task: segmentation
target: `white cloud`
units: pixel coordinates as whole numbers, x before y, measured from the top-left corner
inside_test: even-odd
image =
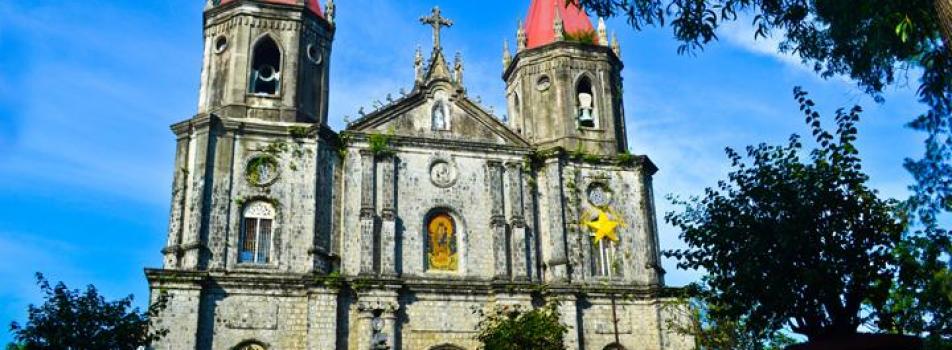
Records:
[[[730,45],[760,56],[768,57],[780,62],[791,68],[805,71],[812,74],[813,72],[812,68],[803,63],[799,57],[791,53],[784,53],[779,50],[780,44],[784,35],[781,30],[775,30],[772,34],[767,37],[755,37],[755,29],[750,18],[746,17],[740,17],[737,20],[723,24],[719,29],[720,38]]]

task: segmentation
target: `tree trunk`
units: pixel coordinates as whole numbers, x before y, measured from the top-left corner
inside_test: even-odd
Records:
[[[942,30],[943,37],[946,48],[952,53],[952,0],[935,0],[935,6],[940,26]]]

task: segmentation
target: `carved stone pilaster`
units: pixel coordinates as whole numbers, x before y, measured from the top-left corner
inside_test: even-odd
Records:
[[[558,296],[561,302],[558,308],[559,310],[562,324],[567,326],[571,330],[565,334],[564,343],[567,349],[577,348],[579,341],[579,332],[574,331],[579,329],[578,319],[579,321],[578,297],[572,294],[564,294]]]
[[[643,167],[639,169],[641,181],[636,184],[636,188],[639,192],[640,200],[643,204],[641,211],[641,215],[646,222],[635,226],[640,228],[637,233],[638,237],[636,242],[641,242],[643,249],[635,250],[641,254],[641,258],[644,262],[644,266],[635,266],[635,268],[645,268],[645,280],[639,282],[654,285],[660,285],[663,281],[663,274],[659,259],[659,246],[657,232],[657,225],[655,219],[655,212],[653,194],[652,176],[646,173]]]
[[[490,161],[487,163],[489,174],[489,189],[491,193],[492,206],[491,213],[491,221],[490,225],[493,235],[494,273],[494,278],[499,279],[503,279],[507,278],[509,274],[508,263],[509,257],[507,228],[504,213],[504,195],[503,174],[504,168],[502,162]]]
[[[523,182],[523,178],[522,163],[514,162],[510,162],[506,164],[507,169],[508,189],[508,196],[510,203],[510,216],[513,221],[525,221],[524,216]]]
[[[369,150],[360,150],[361,162],[361,208],[362,210],[367,208],[374,209],[375,186],[376,158],[374,154]]]
[[[511,238],[509,244],[511,248],[511,267],[513,279],[521,281],[529,280],[530,272],[528,259],[529,247],[526,232],[526,223],[524,215],[523,182],[522,163],[511,162],[506,164],[507,166],[508,189],[510,206],[510,226]]]
[[[493,236],[494,277],[496,279],[508,279],[509,273],[508,263],[509,257],[508,241],[509,239],[507,232],[506,222],[504,216],[494,216],[491,221],[490,225]]]
[[[359,345],[357,349],[366,349],[373,350],[394,348],[394,338],[396,331],[397,312],[400,306],[395,302],[391,301],[370,300],[368,301],[361,301],[357,303],[359,333],[358,338]]]
[[[382,196],[381,225],[379,245],[380,265],[380,273],[385,276],[391,277],[397,275],[396,266],[396,199],[395,195],[396,179],[396,158],[391,155],[379,157],[378,161],[382,171]]]
[[[363,150],[360,152],[361,158],[361,194],[360,225],[360,269],[359,273],[362,275],[369,275],[374,274],[374,249],[375,223],[376,215],[374,206],[375,188],[375,157],[373,153],[369,151]]]
[[[492,205],[491,213],[493,217],[500,216],[504,216],[503,189],[504,191],[503,180],[503,173],[504,169],[502,163],[497,161],[488,161],[487,164],[489,175],[489,188]]]
[[[566,234],[567,228],[565,220],[565,199],[563,191],[563,183],[562,174],[564,166],[561,160],[554,158],[548,162],[545,168],[546,186],[543,200],[547,202],[545,217],[547,218],[544,224],[547,236],[545,244],[547,248],[545,262],[554,281],[564,282],[569,280]]]

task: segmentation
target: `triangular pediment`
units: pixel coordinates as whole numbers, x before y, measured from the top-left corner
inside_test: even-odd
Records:
[[[347,131],[370,133],[385,133],[399,136],[441,140],[472,142],[527,147],[528,143],[487,111],[458,91],[451,91],[451,86],[447,84],[440,84],[430,89],[414,92],[402,99],[371,113],[349,125]]]

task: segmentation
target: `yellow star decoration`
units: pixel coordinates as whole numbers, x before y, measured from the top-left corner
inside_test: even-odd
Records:
[[[611,220],[605,211],[598,209],[598,218],[594,221],[586,221],[584,224],[594,231],[594,240],[596,243],[606,238],[617,243],[618,239],[616,232],[617,227],[622,224],[622,222]]]

